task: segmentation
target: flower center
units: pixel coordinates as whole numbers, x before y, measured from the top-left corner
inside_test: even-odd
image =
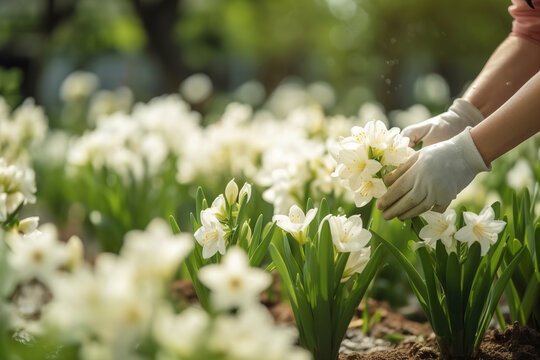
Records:
[[[472,231],[478,239],[489,237],[489,234],[487,230],[483,224],[477,224],[473,226]]]
[[[358,191],[359,195],[364,197],[368,195],[373,188],[374,186],[371,180],[364,183],[364,184]]]

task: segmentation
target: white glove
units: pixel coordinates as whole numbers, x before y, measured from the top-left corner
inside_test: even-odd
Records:
[[[473,127],[484,120],[484,116],[474,105],[463,99],[456,99],[446,112],[417,124],[406,127],[401,134],[410,138],[410,146],[415,146],[419,141],[423,141],[423,147],[449,139],[463,131],[468,126]]]
[[[450,203],[473,179],[480,172],[489,170],[475,145],[470,134],[468,126],[463,132],[448,140],[424,148],[417,152],[406,162],[390,173],[385,176],[384,181],[389,188],[386,194],[377,200],[377,207],[383,211],[382,216],[387,220],[396,217],[403,220],[419,215],[431,209],[438,212],[444,212]]]

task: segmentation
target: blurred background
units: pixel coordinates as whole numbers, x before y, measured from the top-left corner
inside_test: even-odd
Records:
[[[0,0],[0,95],[5,96],[13,107],[29,95],[47,108],[51,126],[55,126],[54,115],[60,109],[59,89],[65,77],[75,70],[85,70],[97,74],[102,89],[116,89],[125,85],[132,90],[135,101],[145,101],[157,95],[176,92],[186,79],[192,80],[191,92],[211,92],[211,98],[196,105],[195,109],[205,114],[222,111],[228,101],[239,100],[257,106],[283,81],[308,86],[329,113],[354,114],[363,102],[376,100],[388,110],[408,107],[420,101],[431,106],[430,110],[442,109],[473,79],[494,49],[510,32],[511,18],[507,10],[510,0],[496,0],[487,2],[411,0],[405,2],[397,0],[107,0]],[[432,99],[422,99],[422,82],[441,88]],[[439,74],[447,81],[447,86],[433,74]]]

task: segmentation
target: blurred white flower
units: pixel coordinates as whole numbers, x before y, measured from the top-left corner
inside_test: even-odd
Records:
[[[311,84],[307,86],[307,91],[314,101],[322,105],[323,108],[328,109],[335,105],[336,97],[335,92],[331,85],[326,82],[322,81],[318,81]]]
[[[356,273],[361,273],[367,264],[369,260],[371,255],[371,251],[370,247],[365,247],[358,251],[352,252],[350,254],[342,276],[342,282],[347,280]]]
[[[247,254],[241,248],[233,247],[227,251],[220,264],[214,264],[203,267],[199,270],[198,276],[201,282],[212,291],[212,301],[219,309],[226,309],[244,306],[258,302],[258,295],[271,284],[272,280],[271,275],[263,270],[249,266]]]
[[[300,244],[304,244],[306,240],[306,232],[309,225],[314,218],[317,212],[317,208],[311,209],[305,215],[301,208],[294,204],[289,210],[289,215],[274,215],[273,220],[278,227],[291,234]]]
[[[450,90],[448,85],[444,78],[440,75],[435,73],[432,73],[419,77],[414,84],[414,93],[416,98],[420,101],[428,104],[443,105],[449,101],[450,97]]]
[[[197,241],[203,248],[202,254],[205,259],[213,256],[218,250],[223,256],[226,251],[226,233],[224,227],[212,212],[211,209],[202,210],[200,215],[201,221],[201,227],[193,234]]]
[[[425,212],[421,216],[427,221],[427,225],[420,230],[419,236],[425,243],[427,245],[434,249],[436,248],[436,241],[440,239],[445,246],[448,253],[456,250],[455,242],[453,238],[456,231],[455,220],[456,222],[456,212],[452,209],[448,209],[445,213],[441,214],[436,212],[430,211]]]
[[[158,279],[168,280],[173,276],[180,264],[193,248],[193,242],[191,236],[187,234],[173,234],[171,227],[164,219],[156,218],[151,221],[144,231],[136,230],[131,231],[126,234],[124,244],[121,250],[120,255],[127,261],[133,262],[135,268],[140,277],[153,280]]]
[[[38,215],[33,217],[29,217],[19,221],[18,230],[21,232],[25,234],[29,234],[35,231],[37,228],[39,224],[39,219]]]
[[[262,103],[266,95],[265,87],[259,82],[255,80],[251,80],[241,85],[235,90],[234,94],[236,99],[241,102],[249,104],[253,106],[260,105],[258,104]]]
[[[519,159],[511,169],[507,172],[506,177],[506,181],[509,186],[515,190],[519,191],[526,187],[531,191],[535,181],[534,179],[534,175],[528,161],[524,159]]]
[[[90,96],[97,88],[99,85],[99,81],[98,77],[94,74],[89,72],[83,71],[75,71],[66,77],[63,82],[60,89],[60,96],[63,101],[68,102],[86,98]]]
[[[330,215],[325,218],[329,224],[334,245],[339,252],[355,252],[360,250],[365,247],[371,238],[371,233],[367,230],[363,228],[363,224],[360,215],[354,215],[348,218],[345,216],[334,216]]]
[[[211,95],[213,87],[211,79],[206,75],[201,73],[197,73],[192,75],[187,78],[182,82],[180,87],[180,91],[182,95],[188,102],[193,103],[200,103],[207,99]]]
[[[34,194],[36,192],[35,177],[33,170],[21,168],[13,165],[8,165],[3,158],[0,158],[0,222],[5,221],[8,215],[14,212],[20,205],[30,203],[35,203],[36,199]]]
[[[494,211],[490,206],[486,206],[478,215],[467,211],[463,213],[464,219],[466,225],[457,231],[454,236],[457,240],[468,243],[470,247],[475,242],[479,242],[481,247],[481,255],[485,255],[493,244],[497,241],[499,233],[504,229],[506,222],[499,220],[494,220],[495,215]]]
[[[33,279],[37,279],[41,282],[49,286],[54,280],[59,270],[67,264],[68,256],[66,245],[58,240],[58,236],[56,228],[52,224],[41,225],[39,229],[29,234],[22,236],[15,233],[9,234],[7,241],[11,251],[8,255],[8,263],[13,270],[13,274],[17,281],[27,281]]]
[[[369,122],[377,120],[382,121],[386,125],[388,125],[388,121],[383,107],[379,104],[374,102],[366,102],[361,106],[359,110],[358,115],[360,121],[360,125],[363,126]]]
[[[214,328],[209,337],[209,347],[217,353],[227,354],[227,358],[238,360],[250,360],[254,359],[269,360],[306,360],[311,359],[308,352],[295,346],[297,337],[296,329],[273,325],[273,318],[262,305],[252,305],[240,309],[236,315],[221,316],[217,318]]]
[[[179,314],[174,314],[169,306],[162,306],[158,311],[153,324],[153,336],[165,351],[175,357],[182,357],[193,358],[201,343],[204,343],[205,334],[208,334],[208,329],[210,325],[210,319],[207,313],[203,310],[195,307],[191,307],[183,311]]]
[[[420,104],[415,104],[404,110],[395,110],[390,113],[390,116],[392,120],[394,125],[402,129],[408,126],[418,123],[431,117],[431,113],[424,105]]]

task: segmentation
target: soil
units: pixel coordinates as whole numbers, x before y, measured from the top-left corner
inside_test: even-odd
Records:
[[[362,318],[363,302],[359,307],[350,325],[341,347],[339,360],[413,360],[440,359],[435,337],[429,324],[410,320],[403,315],[394,311],[388,303],[369,299],[368,305],[371,316],[379,310],[381,317],[379,322],[371,326],[369,334],[364,334],[361,329],[363,323]],[[475,360],[540,360],[540,333],[530,328],[520,325],[516,322],[503,332],[499,330],[488,330]],[[266,305],[278,324],[294,326],[295,322],[293,313],[290,305],[282,301],[279,289],[279,280],[276,278],[272,299],[265,293],[261,295],[261,301]],[[194,303],[198,301],[193,285],[189,280],[174,282],[172,292],[175,298]]]
[[[479,353],[475,359],[480,360],[531,360],[540,359],[540,333],[530,328],[519,325],[517,322],[510,326],[503,332],[496,330],[492,330],[488,331],[481,346]],[[431,338],[424,342],[412,341],[406,341],[399,344],[395,349],[375,352],[364,354],[354,353],[346,355],[340,355],[340,360],[409,360],[440,359],[435,340],[432,336]]]

